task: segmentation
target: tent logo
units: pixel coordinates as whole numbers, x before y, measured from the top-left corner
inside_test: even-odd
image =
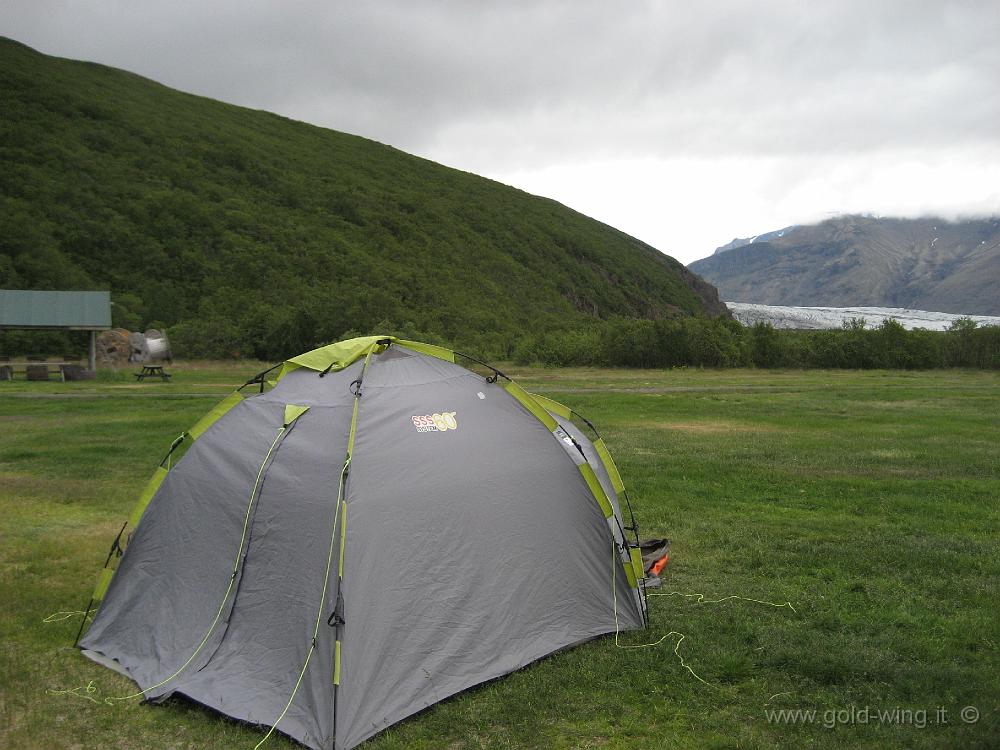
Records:
[[[458,425],[455,416],[457,412],[444,412],[425,415],[415,415],[411,417],[414,426],[418,432],[432,432],[436,431],[443,432],[457,429]]]

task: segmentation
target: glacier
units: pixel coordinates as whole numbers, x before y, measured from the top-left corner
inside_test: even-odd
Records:
[[[947,330],[955,321],[964,318],[971,319],[979,325],[1000,325],[1000,317],[968,315],[900,308],[860,306],[856,307],[818,307],[769,305],[726,301],[727,306],[738,321],[748,326],[758,322],[769,323],[776,328],[793,329],[822,329],[841,328],[844,323],[854,319],[864,319],[867,327],[876,327],[889,318],[896,319],[905,329],[921,329],[939,331]]]

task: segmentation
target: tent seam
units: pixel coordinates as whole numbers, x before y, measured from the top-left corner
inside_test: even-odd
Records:
[[[231,592],[239,568],[240,558],[243,553],[246,541],[250,515],[253,507],[255,498],[259,497],[259,491],[265,468],[283,436],[287,434],[288,428],[282,426],[275,437],[259,469],[246,511],[243,530],[234,565],[234,569],[214,620],[199,645],[179,669],[167,678],[132,695],[121,697],[110,697],[105,699],[106,704],[142,696],[154,689],[161,687],[181,674],[192,662],[205,645],[218,624],[220,617]]]
[[[255,746],[253,750],[259,750],[271,736],[293,703],[317,646],[317,640],[325,604],[338,526],[342,531],[346,524],[346,513],[342,522],[340,516],[346,506],[346,484],[354,449],[362,382],[370,364],[372,355],[379,345],[376,341],[369,347],[357,384],[350,431],[348,441],[347,453],[338,484],[338,498],[335,507],[324,579],[316,621],[309,649],[291,694],[283,709],[266,734]],[[334,682],[334,738],[336,738],[336,696],[339,685]],[[342,569],[338,572],[342,579]],[[343,535],[341,537],[343,549]]]

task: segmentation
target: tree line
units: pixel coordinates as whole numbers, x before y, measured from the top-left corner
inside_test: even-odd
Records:
[[[615,318],[581,329],[528,335],[519,341],[512,356],[516,363],[555,366],[581,366],[653,368],[691,367],[822,368],[865,369],[926,369],[956,367],[1000,369],[1000,326],[979,326],[969,318],[958,319],[947,331],[908,330],[891,317],[875,327],[867,327],[863,318],[845,322],[840,329],[806,330],[777,329],[762,321],[747,327],[732,319],[693,317],[657,320]]]
[[[654,320],[618,317],[564,329],[514,335],[497,333],[491,336],[471,335],[459,338],[444,336],[410,322],[400,324],[384,319],[371,330],[347,329],[325,338],[319,337],[307,319],[261,319],[259,328],[245,328],[232,323],[186,321],[168,328],[175,357],[187,359],[233,359],[251,357],[274,362],[327,343],[375,332],[443,345],[487,361],[512,361],[521,365],[653,368],[710,367],[888,369],[980,368],[1000,370],[1000,326],[980,326],[968,318],[959,319],[947,331],[908,330],[892,318],[870,329],[862,318],[851,320],[838,329],[810,330],[786,330],[761,322],[748,327],[726,318],[684,317]],[[86,351],[85,333],[11,331],[0,334],[0,355],[16,355]]]

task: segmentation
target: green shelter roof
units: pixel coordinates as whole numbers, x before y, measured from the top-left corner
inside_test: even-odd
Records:
[[[81,330],[102,330],[111,328],[110,291],[54,291],[0,290],[0,328],[61,328]]]

